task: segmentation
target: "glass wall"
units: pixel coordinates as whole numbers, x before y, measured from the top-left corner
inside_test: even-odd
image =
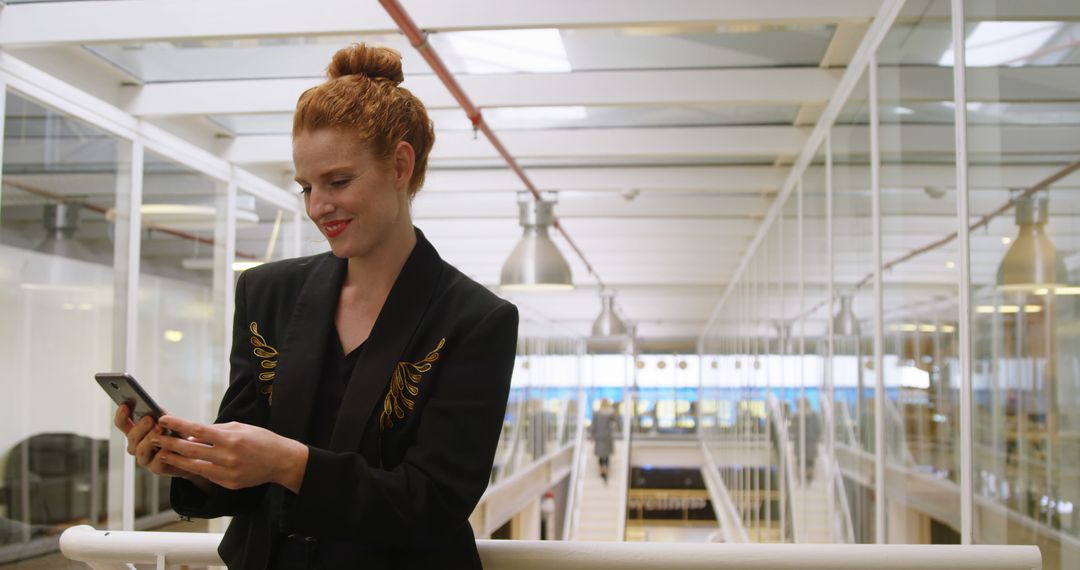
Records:
[[[778,505],[779,531],[772,536],[750,532],[752,539],[806,542],[1038,544],[1047,569],[1072,568],[1080,561],[1080,436],[1080,327],[1080,230],[1080,118],[1076,106],[1080,30],[1069,2],[964,3],[963,47],[957,47],[949,1],[906,1],[896,21],[874,37],[873,57],[854,58],[845,81],[857,79],[823,115],[833,126],[810,140],[701,340],[702,437],[713,452],[755,449],[759,433],[740,424],[740,404],[767,390],[768,475],[777,477]],[[743,456],[742,465],[714,458],[747,528],[760,528],[751,505],[757,478],[746,473],[754,461]],[[956,49],[962,49],[967,66],[955,68]],[[820,422],[820,445],[813,445],[815,425]],[[961,425],[967,409],[973,413],[971,425]],[[974,463],[968,471],[962,458],[968,451]]]
[[[146,149],[147,142],[101,117],[59,98],[66,111],[54,109],[21,92],[8,91],[4,102],[3,175],[0,195],[0,333],[2,362],[0,410],[0,565],[56,550],[59,534],[71,524],[91,524],[100,528],[152,528],[177,519],[168,504],[168,482],[135,468],[111,419],[116,407],[92,380],[95,372],[120,370],[131,373],[168,411],[201,421],[212,420],[225,385],[226,329],[234,279],[233,246],[241,258],[268,262],[298,253],[300,200],[268,185],[240,193],[221,176],[223,164],[203,155],[200,170],[184,145],[170,139],[161,154]],[[125,477],[133,473],[134,488],[125,489]],[[258,254],[249,254],[249,238],[257,243]],[[260,183],[248,175],[246,183]]]
[[[1080,60],[1080,24],[1060,12],[1061,2],[1040,1],[1009,7],[966,2],[966,74],[970,177],[974,385],[974,481],[978,502],[975,541],[989,543],[1040,544],[1046,568],[1076,567],[1080,557],[1080,415],[1080,201],[1080,106],[1062,100],[1076,98],[1077,82],[1068,78]],[[1026,88],[1036,75],[1041,78],[1038,89]]]
[[[491,482],[496,484],[547,455],[558,451],[575,442],[583,411],[588,418],[588,410],[582,410],[579,390],[582,386],[584,362],[584,340],[564,336],[550,336],[554,331],[550,324],[523,320],[517,355],[502,433],[497,449]]]
[[[94,373],[114,368],[114,279],[119,269],[114,269],[115,214],[118,204],[129,199],[130,145],[92,126],[9,91],[5,113],[3,181],[0,197],[0,361],[5,362],[0,383],[0,502],[0,563],[54,548],[57,531],[77,522],[103,523],[106,519],[108,448],[112,409],[92,379]]]

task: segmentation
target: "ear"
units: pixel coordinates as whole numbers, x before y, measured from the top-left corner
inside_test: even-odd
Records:
[[[395,189],[407,188],[412,177],[415,165],[415,151],[409,142],[401,141],[397,143],[392,155],[392,162],[394,169]]]

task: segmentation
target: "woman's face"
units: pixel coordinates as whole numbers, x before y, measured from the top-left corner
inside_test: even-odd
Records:
[[[327,239],[335,256],[342,258],[365,257],[397,235],[404,227],[411,231],[408,188],[414,162],[412,147],[406,143],[399,143],[389,158],[380,160],[353,134],[337,129],[302,130],[293,140],[293,156],[297,183],[301,186],[308,215]]]

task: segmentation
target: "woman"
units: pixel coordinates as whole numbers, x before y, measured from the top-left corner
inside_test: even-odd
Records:
[[[605,484],[608,482],[609,459],[613,452],[613,441],[617,420],[613,406],[608,398],[602,398],[599,409],[594,413],[590,429],[594,444],[594,452],[598,459],[600,474]]]
[[[504,414],[514,360],[518,320],[516,308],[446,264],[411,221],[409,203],[422,184],[434,133],[422,104],[399,84],[403,78],[398,52],[356,44],[338,52],[329,66],[327,82],[304,93],[298,103],[293,130],[293,156],[308,215],[330,242],[331,253],[267,264],[244,272],[237,281],[230,383],[214,425],[203,425],[173,416],[131,424],[125,407],[118,410],[116,424],[127,433],[129,451],[152,473],[173,475],[172,505],[180,515],[195,517],[234,516],[218,551],[231,568],[481,568],[468,518],[487,484]],[[165,429],[186,437],[165,437]]]

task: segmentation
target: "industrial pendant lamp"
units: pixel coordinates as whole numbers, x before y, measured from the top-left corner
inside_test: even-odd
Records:
[[[602,307],[600,314],[594,322],[592,328],[592,337],[620,337],[628,335],[629,330],[625,324],[616,313],[614,300],[616,295],[613,291],[605,290],[601,292]]]
[[[548,229],[553,220],[554,199],[533,200],[530,194],[521,192],[518,199],[520,222],[524,234],[502,267],[501,276],[501,289],[505,291],[560,291],[574,289],[570,267],[564,257],[549,236]]]
[[[1045,231],[1045,226],[1048,220],[1048,198],[1044,196],[1020,198],[1015,203],[1015,218],[1020,231],[1003,259],[997,273],[997,286],[1000,291],[1034,292],[1038,290],[1050,290],[1065,284],[1067,280],[1064,260],[1057,252]]]
[[[860,325],[852,310],[853,300],[852,295],[846,294],[840,297],[841,304],[839,312],[835,316],[833,320],[833,334],[837,336],[855,337],[860,335]]]
[[[74,202],[45,203],[43,222],[47,233],[46,237],[35,249],[40,252],[87,261],[96,261],[96,256],[85,246],[74,237],[78,229],[82,204]]]

